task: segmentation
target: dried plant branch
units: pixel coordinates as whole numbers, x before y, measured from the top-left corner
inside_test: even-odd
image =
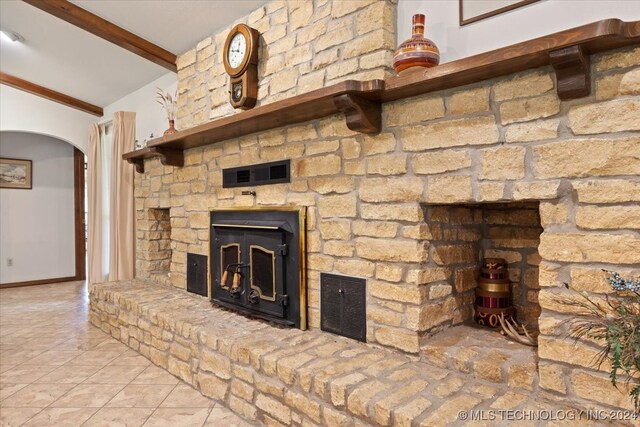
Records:
[[[164,109],[167,114],[168,120],[174,120],[177,106],[177,91],[173,96],[167,92],[165,92],[161,89],[157,87],[156,98],[156,102]]]
[[[579,298],[575,299],[562,296],[558,297],[561,303],[576,309],[580,316],[567,321],[570,325],[570,334],[576,342],[583,338],[597,340],[603,342],[601,351],[594,357],[594,363],[599,367],[607,360],[611,363],[610,376],[611,382],[617,389],[620,375],[624,376],[624,384],[629,388],[636,412],[640,409],[640,354],[640,278],[632,279],[622,279],[618,273],[610,272],[611,276],[608,280],[614,291],[619,293],[614,297],[605,296],[606,305],[600,304],[584,292],[573,291]]]

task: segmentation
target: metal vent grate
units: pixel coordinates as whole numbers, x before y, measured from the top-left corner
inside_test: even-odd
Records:
[[[364,279],[321,273],[321,330],[366,342],[366,283]]]
[[[255,186],[280,183],[286,183],[290,182],[290,160],[286,160],[276,162],[246,166],[242,167],[225,169],[222,171],[223,175],[223,188],[227,188],[247,186]]]
[[[236,182],[239,183],[246,183],[250,182],[250,177],[251,175],[249,170],[247,169],[243,169],[245,170],[238,170],[236,173]]]
[[[207,287],[207,256],[190,253],[187,253],[187,291],[204,296],[208,296]]]
[[[287,178],[289,173],[289,169],[287,165],[279,164],[278,165],[274,165],[270,167],[270,179],[274,180],[281,179],[285,179]]]

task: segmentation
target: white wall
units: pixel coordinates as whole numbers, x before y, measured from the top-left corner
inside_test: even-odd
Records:
[[[136,113],[136,139],[141,142],[150,139],[150,134],[153,133],[154,138],[162,135],[164,131],[168,128],[168,123],[165,112],[162,108],[156,101],[157,87],[171,94],[175,93],[177,85],[177,77],[175,73],[170,72],[160,78],[148,84],[104,108],[104,115],[101,122],[112,120],[113,114],[118,111],[130,111]],[[178,121],[175,126],[180,129]]]
[[[70,144],[47,136],[3,131],[0,135],[0,156],[5,157],[32,160],[32,190],[0,188],[0,283],[8,283],[74,276],[75,270],[73,148]],[[7,267],[7,258],[13,258],[13,266]]]
[[[640,20],[640,1],[634,0],[544,0],[486,19],[460,27],[459,23],[458,0],[400,0],[398,6],[398,44],[411,37],[411,20],[414,13],[422,13],[426,15],[425,36],[436,43],[441,53],[441,63],[448,62],[560,31],[608,18],[617,18],[627,21]]]
[[[70,143],[87,154],[89,127],[91,123],[111,121],[115,111],[131,111],[136,112],[136,139],[143,141],[148,138],[152,132],[156,138],[168,128],[168,122],[165,113],[156,101],[157,86],[166,92],[175,93],[177,82],[176,74],[169,72],[160,78],[103,108],[104,116],[100,118],[5,85],[0,85],[0,131],[10,131],[27,132],[51,136]],[[180,129],[179,121],[175,126]]]
[[[5,85],[0,85],[0,131],[16,131],[27,132],[51,136],[67,142],[75,146],[85,153],[87,152],[89,129],[90,124],[98,121],[98,117],[77,110]]]

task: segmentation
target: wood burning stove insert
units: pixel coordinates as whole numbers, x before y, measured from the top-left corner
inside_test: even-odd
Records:
[[[286,325],[306,329],[306,292],[304,262],[304,235],[305,213],[304,209],[296,210],[271,208],[246,210],[228,209],[211,211],[211,237],[210,241],[211,277],[211,299],[214,304]]]

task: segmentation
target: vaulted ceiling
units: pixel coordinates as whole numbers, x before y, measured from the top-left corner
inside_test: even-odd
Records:
[[[19,33],[24,39],[23,43],[0,42],[0,72],[5,73],[98,106],[104,107],[169,72],[167,69],[20,0],[1,0],[0,5],[0,29]],[[164,49],[177,55],[193,47],[197,42],[227,26],[268,1],[265,0],[74,0],[74,4]]]

